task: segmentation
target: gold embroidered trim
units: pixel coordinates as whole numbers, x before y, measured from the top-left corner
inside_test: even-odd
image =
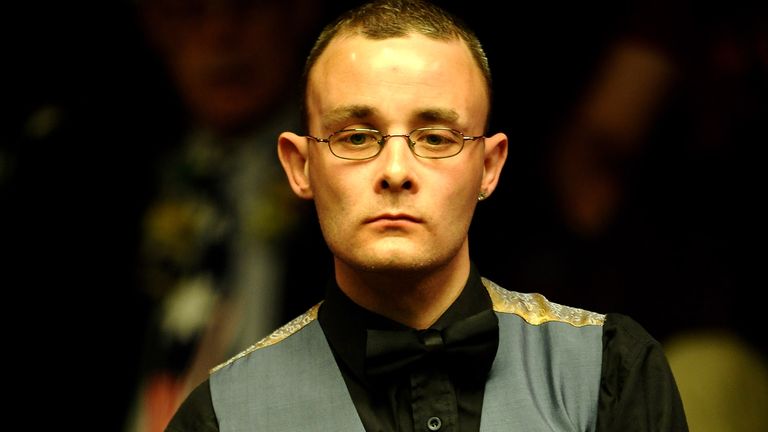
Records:
[[[315,305],[306,312],[284,325],[245,350],[241,352],[225,362],[211,369],[208,373],[213,373],[248,355],[254,351],[277,343],[297,332],[317,318],[319,307],[322,302]]]
[[[578,327],[590,325],[602,326],[605,320],[605,315],[592,312],[586,310],[562,305],[548,301],[543,295],[535,293],[519,293],[507,290],[485,278],[481,278],[491,297],[494,311],[504,313],[516,314],[530,324],[537,325],[552,321],[563,322]]]

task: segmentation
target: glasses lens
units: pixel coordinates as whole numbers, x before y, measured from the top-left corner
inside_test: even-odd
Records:
[[[462,150],[464,143],[463,134],[448,128],[421,128],[413,131],[410,135],[411,139],[414,144],[413,149],[415,154],[421,157],[428,158],[442,158],[454,156]]]
[[[338,131],[329,138],[331,151],[338,157],[346,159],[360,160],[371,158],[377,155],[380,149],[380,143],[382,136],[378,131],[365,129],[353,129]]]

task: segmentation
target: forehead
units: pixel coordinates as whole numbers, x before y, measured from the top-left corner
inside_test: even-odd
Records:
[[[310,123],[325,123],[324,116],[331,112],[339,112],[340,107],[367,107],[367,110],[350,110],[359,113],[364,111],[371,115],[402,113],[408,111],[440,110],[457,112],[460,122],[469,122],[487,115],[488,97],[483,75],[465,43],[461,39],[438,40],[415,34],[403,37],[375,40],[358,35],[344,35],[333,38],[308,75],[307,106]]]

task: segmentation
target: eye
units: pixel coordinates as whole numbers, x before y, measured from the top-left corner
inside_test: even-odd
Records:
[[[445,146],[455,144],[460,141],[456,133],[449,129],[421,129],[423,130],[418,130],[412,133],[412,138],[414,142],[428,146]]]
[[[373,139],[370,134],[359,132],[349,135],[348,140],[350,144],[357,145],[363,145]]]
[[[377,144],[380,139],[381,139],[375,130],[356,130],[352,129],[350,130],[343,130],[335,133],[331,139],[332,144],[350,147],[370,146]]]
[[[376,156],[382,147],[378,144],[382,138],[378,131],[370,129],[349,129],[337,132],[332,135],[329,141],[330,150],[335,155],[343,159],[356,160],[362,160],[369,159]]]
[[[433,145],[438,145],[445,144],[446,140],[441,136],[437,134],[431,133],[432,134],[425,135],[422,139],[426,144]]]

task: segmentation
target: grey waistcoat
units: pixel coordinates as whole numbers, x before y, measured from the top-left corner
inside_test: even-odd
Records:
[[[601,367],[603,315],[552,303],[540,295],[510,292],[483,278],[493,302],[493,307],[499,319],[499,347],[486,384],[481,417],[480,431],[595,431]],[[307,312],[232,359],[214,369],[210,377],[211,398],[221,431],[365,431],[317,318],[318,304]]]

